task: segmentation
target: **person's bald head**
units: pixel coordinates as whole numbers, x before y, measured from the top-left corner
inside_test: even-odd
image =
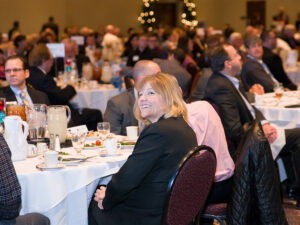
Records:
[[[110,33],[113,34],[114,33],[114,29],[115,29],[113,25],[107,25],[106,28],[106,33]]]
[[[161,72],[161,70],[158,64],[150,60],[139,60],[135,65],[133,69],[133,76],[136,84],[137,84],[146,76],[155,74]]]

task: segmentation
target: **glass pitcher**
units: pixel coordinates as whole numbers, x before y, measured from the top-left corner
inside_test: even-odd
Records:
[[[44,104],[35,104],[31,107],[27,107],[26,114],[27,121],[29,128],[29,138],[32,139],[38,139],[45,138],[45,134],[47,122],[47,106]]]
[[[49,135],[54,133],[54,136],[59,135],[60,144],[61,143],[65,142],[66,137],[67,125],[71,117],[71,112],[69,107],[64,105],[54,105],[52,106],[48,106],[47,108],[48,116],[47,114],[48,129]]]

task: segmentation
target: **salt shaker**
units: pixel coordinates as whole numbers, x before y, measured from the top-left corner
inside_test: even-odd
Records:
[[[60,152],[61,150],[60,142],[59,137],[59,135],[56,135],[55,140],[55,151]]]

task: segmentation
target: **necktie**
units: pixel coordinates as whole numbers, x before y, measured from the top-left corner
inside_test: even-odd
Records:
[[[22,101],[22,103],[29,107],[31,107],[31,104],[29,100],[25,91],[21,91],[20,93],[20,97]]]

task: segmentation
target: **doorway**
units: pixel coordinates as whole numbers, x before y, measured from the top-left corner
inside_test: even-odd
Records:
[[[157,24],[161,25],[165,27],[168,26],[173,27],[177,26],[177,4],[175,3],[162,3],[158,2],[156,6],[155,14],[156,16]]]
[[[265,26],[265,18],[266,6],[266,2],[264,1],[248,1],[247,4],[247,25],[253,25],[251,26],[261,25],[261,24]]]

